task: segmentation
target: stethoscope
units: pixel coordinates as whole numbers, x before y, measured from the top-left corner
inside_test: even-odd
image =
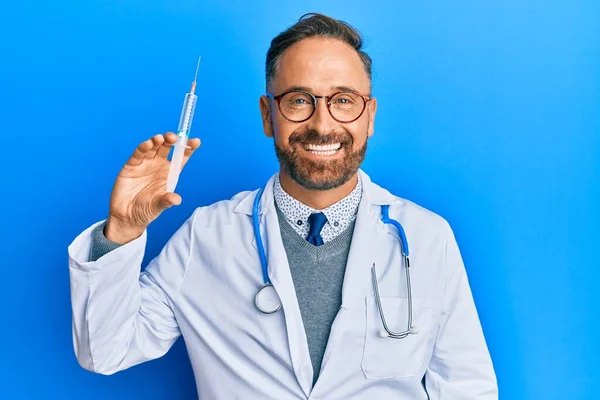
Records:
[[[387,337],[395,339],[401,339],[406,337],[410,334],[418,334],[418,328],[412,325],[412,301],[409,254],[407,239],[403,228],[399,222],[393,219],[389,218],[389,205],[382,205],[382,222],[395,226],[399,232],[402,256],[406,271],[407,299],[408,316],[407,323],[407,329],[400,332],[395,332],[390,329],[386,322],[379,292],[375,264],[371,267],[372,279],[376,301],[383,327],[379,334],[383,338]],[[255,305],[258,310],[265,314],[272,314],[278,311],[283,307],[280,299],[268,276],[268,264],[266,254],[260,233],[259,216],[260,201],[265,188],[261,188],[255,198],[253,205],[253,229],[261,264],[264,284],[258,291],[255,296]]]

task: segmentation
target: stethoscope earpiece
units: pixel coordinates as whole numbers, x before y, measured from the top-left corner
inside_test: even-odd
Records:
[[[383,338],[387,338],[391,336],[390,335],[383,327],[379,332],[379,337]],[[416,326],[412,326],[409,331],[408,333],[411,334],[418,334],[419,332],[418,328]],[[405,337],[406,337],[406,335],[402,336]]]

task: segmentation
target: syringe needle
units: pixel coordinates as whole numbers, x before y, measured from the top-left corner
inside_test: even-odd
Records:
[[[194,82],[196,81],[199,69],[200,62],[201,60],[201,56],[199,56],[197,64],[197,66],[194,78]]]
[[[199,56],[197,64],[197,66],[193,82],[192,84],[191,93],[194,93],[195,91],[197,75],[198,75],[199,68],[201,57],[202,56]]]

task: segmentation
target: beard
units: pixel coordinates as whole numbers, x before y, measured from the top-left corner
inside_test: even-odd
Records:
[[[367,148],[367,141],[357,150],[353,151],[353,137],[346,131],[339,133],[334,132],[323,135],[314,130],[295,131],[290,135],[289,144],[286,148],[279,146],[274,139],[276,154],[282,170],[286,172],[295,182],[307,189],[324,191],[339,187],[350,180],[357,172],[365,157]],[[299,148],[308,143],[312,144],[321,145],[340,143],[341,147],[338,151],[344,151],[344,157],[330,160],[316,160],[309,158],[302,154],[304,150]]]

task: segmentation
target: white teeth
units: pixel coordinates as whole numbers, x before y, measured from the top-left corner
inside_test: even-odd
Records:
[[[335,144],[323,145],[319,145],[309,144],[305,145],[305,149],[310,151],[312,152],[316,152],[319,154],[323,152],[327,152],[327,153],[331,152],[331,154],[335,153],[341,146],[341,144],[339,143],[333,143]]]
[[[328,155],[332,155],[336,153],[336,150],[328,151],[321,151],[309,150],[310,153],[318,155],[322,155],[326,156]]]

